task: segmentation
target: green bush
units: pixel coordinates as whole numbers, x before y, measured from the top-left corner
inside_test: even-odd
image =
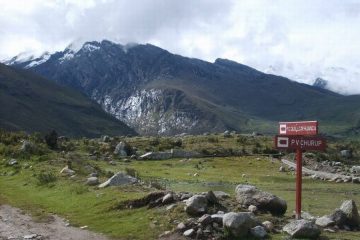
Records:
[[[39,173],[36,177],[36,178],[39,186],[40,185],[47,185],[51,183],[53,183],[57,181],[57,178],[54,173],[50,172],[46,173],[47,172],[43,172]]]

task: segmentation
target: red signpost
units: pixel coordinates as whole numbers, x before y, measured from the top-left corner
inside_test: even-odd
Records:
[[[282,150],[296,150],[296,206],[295,210],[296,214],[296,219],[301,219],[301,200],[302,196],[301,192],[302,186],[302,154],[303,150],[316,150],[321,151],[325,150],[326,146],[326,141],[324,138],[317,136],[318,132],[318,121],[305,121],[301,122],[279,122],[279,135],[275,136],[275,148]]]

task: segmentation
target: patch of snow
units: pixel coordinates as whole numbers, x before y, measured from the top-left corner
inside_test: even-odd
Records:
[[[100,49],[100,48],[99,46],[95,46],[95,45],[91,43],[87,43],[83,45],[82,49],[86,50],[84,51],[92,52]]]
[[[51,55],[52,54],[46,53],[44,54],[39,58],[37,58],[33,60],[27,65],[23,68],[29,68],[37,66],[43,63],[44,63],[50,59]]]
[[[63,57],[59,58],[59,60],[60,64],[64,62],[65,61],[69,60],[73,58],[75,54],[74,53],[72,50],[68,50],[64,53]]]

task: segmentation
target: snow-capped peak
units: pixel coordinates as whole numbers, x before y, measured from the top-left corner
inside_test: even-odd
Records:
[[[45,52],[44,54],[37,58],[31,60],[29,64],[28,64],[23,68],[29,68],[37,66],[43,63],[44,63],[50,59],[51,55],[49,52]]]

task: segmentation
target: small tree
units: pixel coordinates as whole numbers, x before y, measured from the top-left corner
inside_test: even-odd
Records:
[[[55,130],[52,130],[49,134],[45,135],[45,139],[46,143],[50,149],[56,149],[57,147],[58,134],[57,133]]]

